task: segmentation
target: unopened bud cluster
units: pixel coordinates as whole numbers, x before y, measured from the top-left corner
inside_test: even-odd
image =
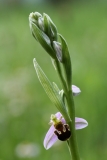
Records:
[[[39,42],[42,46],[49,54],[52,58],[57,59],[58,59],[58,61],[62,62],[62,48],[61,43],[57,42],[58,36],[58,34],[57,29],[55,25],[52,21],[51,19],[47,14],[43,13],[43,17],[40,13],[37,12],[33,13],[34,12],[30,13],[29,18],[30,29],[32,33],[32,34],[37,41],[39,41]]]

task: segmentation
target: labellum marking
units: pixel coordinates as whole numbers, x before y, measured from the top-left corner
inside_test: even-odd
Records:
[[[64,141],[65,141],[70,138],[71,134],[71,132],[68,124],[64,124],[61,122],[56,125],[54,125],[54,126],[56,130],[54,132],[57,136],[59,140]]]

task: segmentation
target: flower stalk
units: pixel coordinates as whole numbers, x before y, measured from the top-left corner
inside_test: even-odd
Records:
[[[72,118],[72,122],[70,122],[69,126],[70,126],[72,133],[72,135],[69,140],[69,146],[71,147],[69,147],[72,154],[72,156],[73,160],[80,160],[78,148],[77,143],[76,133],[75,128],[75,109],[74,102],[73,98],[72,91],[70,90],[67,95],[67,99],[68,109],[71,120]]]
[[[58,73],[62,86],[62,90],[60,91],[58,87],[55,83],[51,83],[42,70],[35,59],[33,60],[35,69],[39,80],[44,89],[51,101],[52,101],[59,111],[59,112],[54,115],[51,115],[51,120],[50,122],[51,126],[45,137],[44,142],[44,146],[47,150],[48,149],[58,140],[65,141],[67,141],[67,144],[70,151],[70,155],[72,156],[72,160],[80,160],[77,143],[76,133],[76,129],[80,129],[84,128],[88,125],[87,121],[81,118],[76,118],[75,115],[75,108],[73,96],[74,96],[78,95],[81,91],[80,90],[77,86],[73,85],[72,84],[72,68],[70,56],[68,47],[66,42],[62,35],[58,33],[57,29],[55,25],[47,14],[43,13],[43,17],[40,13],[36,12],[29,15],[29,19],[30,29],[33,36],[41,45],[49,55],[54,63],[54,66]],[[59,36],[61,42],[57,41]],[[67,103],[64,102],[66,101]]]

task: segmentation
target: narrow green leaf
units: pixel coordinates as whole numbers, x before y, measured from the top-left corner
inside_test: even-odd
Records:
[[[45,74],[38,64],[35,58],[33,61],[35,70],[36,70],[37,75],[40,82],[48,96],[53,103],[62,114],[68,123],[69,119],[70,120],[67,113],[65,109],[65,107],[60,95],[59,95],[58,91],[55,86],[54,84],[54,87],[46,76]]]

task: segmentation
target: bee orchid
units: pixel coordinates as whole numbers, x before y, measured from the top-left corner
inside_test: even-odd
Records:
[[[70,131],[70,129],[69,125],[68,125],[60,112],[57,112],[54,116],[52,113],[50,122],[51,126],[48,131],[44,139],[44,146],[46,150],[52,147],[57,140],[65,141],[70,138],[71,135],[72,137],[72,131]],[[88,122],[84,119],[83,118],[79,118],[75,117],[75,128],[76,130],[84,128],[88,126]]]

